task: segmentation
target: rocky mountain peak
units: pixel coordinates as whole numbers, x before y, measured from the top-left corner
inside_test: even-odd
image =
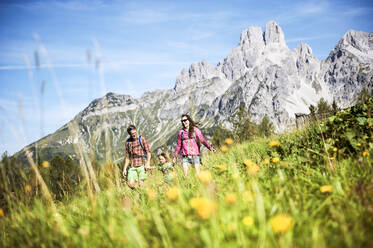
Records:
[[[336,47],[340,49],[347,48],[350,46],[362,52],[367,52],[368,50],[373,48],[373,32],[371,33],[364,32],[352,30],[350,30],[346,32],[346,33],[339,42]]]
[[[273,43],[278,44],[281,46],[286,46],[285,37],[284,39],[284,34],[281,28],[276,22],[272,21],[271,21],[267,23],[266,26],[264,34],[264,40],[266,45],[273,44]]]
[[[296,53],[302,56],[307,56],[312,55],[312,49],[309,45],[305,43],[302,43],[296,47],[295,50]]]
[[[373,91],[373,34],[350,30],[345,34],[325,61],[320,61],[313,56],[311,48],[306,44],[301,44],[292,51],[286,46],[283,31],[274,21],[269,21],[263,33],[261,27],[250,27],[241,33],[239,44],[215,67],[206,61],[194,63],[177,77],[174,89],[146,92],[141,98],[135,99],[128,95],[121,95],[110,92],[103,97],[95,100],[76,117],[81,136],[87,145],[84,149],[95,153],[98,159],[105,160],[106,138],[105,129],[110,132],[111,146],[115,155],[114,160],[119,161],[123,155],[123,145],[128,136],[125,128],[130,124],[135,124],[147,138],[153,149],[165,144],[174,146],[177,131],[180,127],[179,119],[181,114],[193,110],[198,121],[204,123],[204,128],[213,128],[220,123],[229,127],[228,121],[242,104],[253,120],[258,123],[267,115],[278,131],[282,131],[295,125],[295,113],[309,113],[309,104],[315,105],[322,96],[330,103],[334,98],[340,108],[346,107],[351,105],[363,88]],[[65,126],[38,144],[38,150],[47,149],[51,156],[59,154],[62,150],[74,155],[73,144],[78,142],[77,137],[72,137]],[[22,152],[24,160],[26,156]]]
[[[80,115],[82,116],[86,116],[90,114],[90,113],[99,112],[106,108],[120,107],[123,106],[130,105],[136,103],[136,101],[132,96],[128,95],[122,95],[110,92],[104,96],[104,97],[93,100],[88,106],[88,107],[83,110]]]
[[[216,68],[208,62],[204,60],[203,61],[196,63],[192,63],[189,69],[188,70],[184,69],[182,70],[180,75],[177,77],[174,89],[176,90],[174,91],[179,91],[186,88],[187,87],[196,82],[202,81],[216,77],[220,74]]]
[[[263,33],[261,27],[249,27],[248,29],[244,30],[241,34],[239,45],[239,46],[258,47],[262,47],[265,45],[263,37]]]

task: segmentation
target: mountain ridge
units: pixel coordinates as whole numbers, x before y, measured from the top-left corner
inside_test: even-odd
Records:
[[[197,120],[202,122],[204,128],[213,129],[219,122],[229,127],[229,118],[233,116],[239,106],[243,104],[254,121],[259,122],[267,114],[279,133],[295,126],[295,113],[307,113],[309,104],[315,104],[322,97],[330,103],[334,98],[340,106],[345,107],[353,104],[356,97],[363,88],[373,90],[373,33],[350,30],[339,41],[326,59],[319,61],[312,53],[312,49],[308,44],[302,43],[292,50],[287,47],[282,29],[274,21],[267,22],[264,32],[260,27],[250,27],[242,32],[237,47],[233,48],[228,55],[215,66],[204,60],[193,64],[187,69],[183,69],[177,78],[173,89],[159,90],[145,92],[140,98],[108,92],[104,97],[95,99],[71,121],[77,123],[79,134],[68,132],[68,125],[64,125],[54,133],[28,146],[35,158],[37,143],[41,159],[48,159],[55,154],[73,154],[73,144],[85,145],[83,150],[95,159],[104,160],[109,148],[113,161],[124,155],[124,141],[127,137],[126,129],[129,124],[135,124],[143,135],[148,138],[150,144],[155,148],[165,145],[172,145],[175,141],[176,132],[180,128],[179,119],[182,113],[193,112]],[[25,148],[15,155],[24,158]],[[111,147],[107,148],[107,140],[105,134],[109,138]]]

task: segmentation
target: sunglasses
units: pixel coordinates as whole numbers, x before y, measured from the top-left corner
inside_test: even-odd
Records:
[[[182,119],[181,121],[182,123],[188,121],[188,119]]]

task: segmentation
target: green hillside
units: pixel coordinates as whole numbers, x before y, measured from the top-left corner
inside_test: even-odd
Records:
[[[8,177],[11,173],[6,170],[6,160],[2,162],[1,198],[0,223],[0,247],[373,247],[373,138],[372,97],[356,106],[340,112],[321,123],[316,121],[305,129],[268,138],[258,138],[249,142],[239,143],[227,141],[227,145],[218,152],[203,157],[202,172],[198,178],[192,173],[185,178],[178,164],[175,170],[176,178],[171,184],[164,183],[162,175],[155,171],[149,172],[146,187],[142,189],[130,190],[126,185],[117,166],[109,162],[102,165],[92,165],[93,174],[85,173],[83,168],[79,179],[74,180],[67,173],[62,176],[59,190],[53,189],[46,176],[43,181],[47,187],[42,187],[36,177],[22,176],[26,181],[19,181],[16,186]],[[43,164],[37,168],[41,175],[54,176],[45,172],[59,164],[67,166],[62,160]],[[64,176],[67,180],[79,181],[78,185],[64,185]]]

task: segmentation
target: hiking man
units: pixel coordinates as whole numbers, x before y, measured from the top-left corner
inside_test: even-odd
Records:
[[[126,140],[125,161],[123,171],[123,175],[125,178],[127,174],[128,184],[131,189],[136,188],[136,182],[138,182],[139,186],[142,187],[146,178],[146,174],[145,169],[148,169],[150,166],[151,152],[148,144],[145,138],[138,135],[135,125],[130,125],[127,129],[127,131],[130,136],[130,138]],[[131,159],[131,164],[129,169],[127,173],[127,168],[130,162]]]
[[[185,177],[188,175],[189,165],[194,165],[196,172],[197,177],[200,171],[200,143],[207,147],[210,151],[216,152],[216,151],[211,144],[207,142],[201,131],[197,126],[199,123],[193,121],[189,115],[183,114],[181,118],[181,122],[184,129],[178,131],[177,144],[174,155],[173,162],[175,164],[176,158],[181,151],[182,155],[182,165]]]

